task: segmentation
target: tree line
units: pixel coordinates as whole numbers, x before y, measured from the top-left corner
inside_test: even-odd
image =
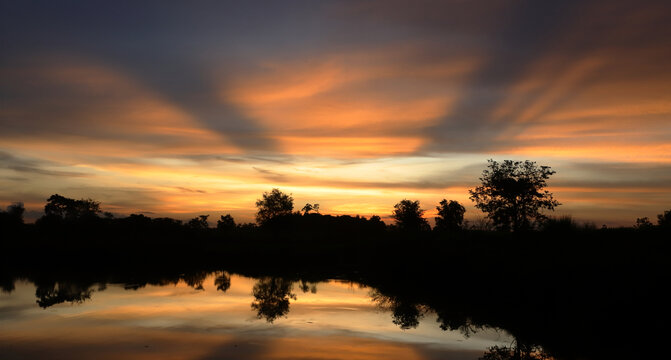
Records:
[[[478,209],[486,214],[485,228],[508,232],[517,232],[538,229],[549,229],[576,228],[576,224],[571,217],[550,218],[543,211],[552,211],[560,204],[546,188],[548,179],[555,173],[549,166],[539,166],[534,162],[505,160],[500,163],[491,159],[480,177],[481,185],[469,190],[470,198]],[[306,203],[299,212],[294,212],[294,200],[292,196],[274,188],[256,201],[256,224],[250,223],[238,224],[230,214],[220,216],[216,223],[216,229],[222,232],[231,232],[237,229],[249,229],[257,227],[273,227],[295,216],[312,217],[322,216],[319,211],[319,204]],[[114,219],[114,214],[101,211],[100,202],[89,199],[73,199],[55,194],[48,198],[44,210],[44,216],[37,220],[37,225],[47,225],[56,223],[89,221],[96,218]],[[394,223],[390,228],[406,233],[419,233],[432,230],[418,200],[404,199],[394,205],[392,216]],[[433,230],[437,232],[458,232],[468,227],[464,219],[466,209],[459,201],[443,199],[436,208],[437,213]],[[191,230],[202,231],[210,228],[209,215],[200,215],[184,223],[180,220],[165,218],[151,219],[141,214],[132,214],[127,218],[138,223],[150,221],[167,226],[182,226]],[[15,203],[0,213],[0,228],[11,228],[23,224],[24,207],[22,203]],[[342,220],[356,219],[360,222],[367,222],[379,228],[387,227],[378,215],[373,215],[368,219],[357,217],[342,216]],[[665,228],[671,225],[671,209],[658,215],[657,226]],[[636,219],[635,228],[643,230],[655,227],[648,217]]]

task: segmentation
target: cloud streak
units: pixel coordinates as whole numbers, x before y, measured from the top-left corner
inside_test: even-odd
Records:
[[[568,199],[563,207],[594,219],[585,208],[604,214],[604,222],[654,215],[652,207],[671,200],[667,183],[671,158],[671,88],[669,6],[665,1],[615,1],[500,1],[493,4],[441,1],[388,1],[305,3],[300,2],[220,4],[197,8],[174,4],[73,4],[66,8],[46,1],[5,3],[0,16],[3,55],[0,59],[0,200],[26,195],[28,206],[56,191],[109,201],[117,212],[145,211],[186,216],[209,209],[232,211],[250,219],[255,198],[277,185],[296,193],[298,201],[319,201],[323,212],[364,209],[361,214],[384,210],[400,198],[415,196],[430,204],[448,196],[468,202],[466,189],[476,183],[487,158],[531,159],[559,168],[556,185]],[[123,190],[147,194],[135,202]],[[617,201],[626,202],[629,210],[618,210]],[[580,197],[590,191],[589,205]]]

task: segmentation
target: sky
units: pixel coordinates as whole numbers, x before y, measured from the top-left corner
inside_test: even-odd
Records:
[[[101,202],[102,209],[119,215],[134,213],[187,219],[199,214],[232,214],[238,222],[253,221],[256,200],[275,187],[293,195],[298,210],[306,203],[320,203],[321,213],[390,217],[394,204],[405,198],[418,201],[431,219],[441,198],[456,200],[466,206],[466,218],[476,222],[484,216],[469,199],[468,190],[476,187],[488,160],[531,160],[556,170],[547,187],[561,204],[554,213],[601,225],[632,225],[639,216],[652,218],[671,207],[671,25],[671,4],[667,1],[194,1],[0,1],[0,207],[22,200],[31,219],[40,216],[47,198],[55,193],[74,198],[92,198]]]

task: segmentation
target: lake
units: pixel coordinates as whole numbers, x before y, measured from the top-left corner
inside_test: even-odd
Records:
[[[503,330],[484,328],[473,332],[442,330],[436,314],[428,308],[415,307],[407,312],[394,301],[373,288],[349,281],[335,279],[317,282],[293,281],[272,277],[254,278],[221,272],[214,272],[168,280],[111,282],[79,284],[74,282],[49,282],[37,284],[20,279],[0,293],[0,358],[5,359],[316,359],[478,359],[491,346],[510,346],[513,338]]]

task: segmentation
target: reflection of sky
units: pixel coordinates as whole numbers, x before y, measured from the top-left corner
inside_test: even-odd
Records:
[[[467,204],[469,218],[480,216],[467,198],[467,189],[476,186],[487,159],[531,159],[559,171],[549,184],[563,206],[558,211],[598,222],[632,224],[636,217],[654,217],[671,202],[671,88],[669,6],[667,1],[502,1],[484,6],[472,2],[426,1],[358,1],[270,1],[222,2],[206,6],[116,1],[112,3],[4,2],[0,6],[0,204],[23,200],[34,218],[50,194],[101,199],[105,210],[120,213],[141,212],[185,218],[201,213],[232,213],[238,220],[251,221],[255,199],[274,186],[293,193],[298,204],[319,202],[323,212],[389,216],[394,203],[405,197],[421,200],[424,208],[431,209],[444,197]]]
[[[34,285],[18,282],[14,292],[0,295],[0,348],[5,349],[2,356],[57,359],[100,358],[128,358],[197,359],[216,358],[247,359],[322,358],[345,359],[429,359],[450,356],[461,359],[476,359],[489,346],[510,342],[506,335],[489,330],[466,338],[460,333],[440,330],[433,314],[427,314],[417,329],[401,330],[392,323],[390,313],[381,311],[370,299],[370,289],[362,288],[355,284],[332,282],[317,284],[317,293],[303,292],[294,285],[297,300],[292,300],[289,315],[270,324],[256,317],[250,306],[252,289],[255,280],[232,275],[231,287],[225,294],[217,290],[211,275],[204,283],[205,290],[195,290],[182,283],[163,287],[149,286],[136,290],[125,290],[119,286],[108,286],[107,290],[94,292],[91,299],[81,304],[60,304],[43,310],[35,304]]]

